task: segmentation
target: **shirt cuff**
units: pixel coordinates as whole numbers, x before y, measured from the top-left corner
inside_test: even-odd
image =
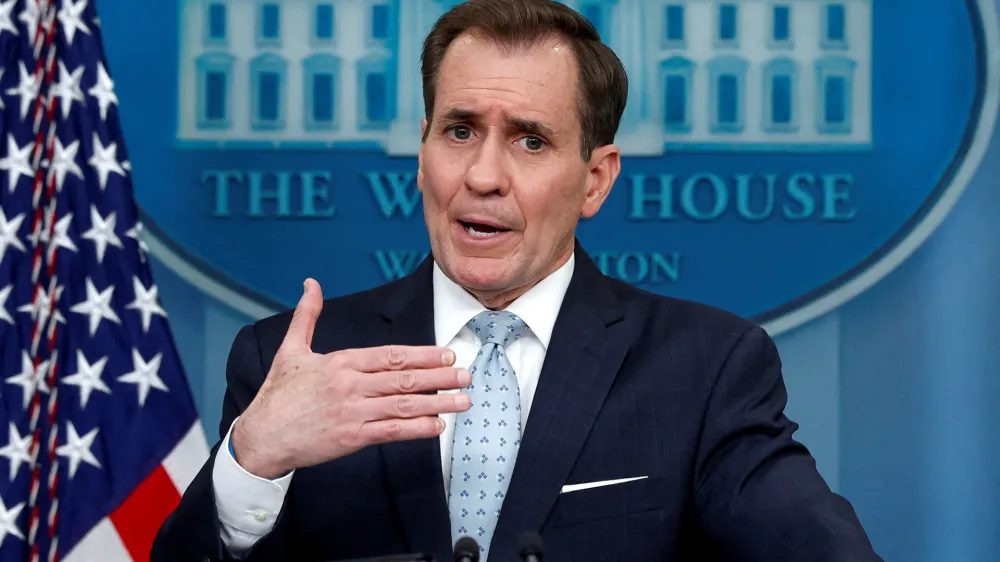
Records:
[[[258,477],[248,472],[236,462],[230,442],[233,425],[231,425],[217,454],[213,469],[213,481],[216,504],[224,536],[228,531],[236,543],[246,543],[237,536],[261,538],[272,530],[282,506],[294,471],[274,480]],[[247,548],[252,545],[239,544]]]

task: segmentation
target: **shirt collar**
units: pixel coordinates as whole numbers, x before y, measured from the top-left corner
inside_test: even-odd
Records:
[[[569,260],[561,267],[538,283],[509,305],[506,310],[521,318],[546,349],[549,344],[556,319],[575,268],[575,254],[571,254]],[[437,345],[444,346],[454,338],[469,321],[486,308],[464,289],[449,279],[435,261],[433,275],[433,298],[435,334]]]

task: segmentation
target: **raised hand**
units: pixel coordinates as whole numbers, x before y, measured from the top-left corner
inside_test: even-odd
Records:
[[[237,462],[248,472],[264,478],[274,478],[298,468],[317,464],[347,455],[371,444],[391,441],[436,437],[444,430],[444,423],[437,414],[467,410],[472,403],[464,393],[426,394],[422,392],[466,388],[472,380],[468,371],[452,367],[455,354],[446,348],[431,346],[390,346],[344,350],[326,354],[316,354],[310,349],[316,322],[323,305],[321,288],[315,280],[307,280],[285,336],[264,382],[254,399],[237,421],[232,431],[231,440]]]

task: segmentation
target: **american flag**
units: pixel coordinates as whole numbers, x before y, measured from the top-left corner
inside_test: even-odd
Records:
[[[130,167],[119,121],[118,102],[104,52],[94,0],[0,0],[0,347],[0,560],[96,561],[147,560],[155,532],[208,455],[207,444],[151,273],[132,188]]]

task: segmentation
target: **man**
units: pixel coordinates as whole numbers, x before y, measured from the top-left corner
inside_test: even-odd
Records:
[[[451,561],[453,543],[463,535],[475,538],[488,561],[517,560],[517,541],[524,532],[539,532],[546,544],[546,560],[753,561],[879,561],[848,502],[828,490],[807,450],[791,438],[796,426],[782,414],[786,399],[776,348],[761,328],[717,309],[643,292],[602,275],[574,237],[577,221],[597,214],[620,171],[620,154],[613,141],[628,93],[624,68],[586,20],[559,3],[537,0],[474,0],[457,6],[438,21],[423,48],[425,111],[418,177],[433,256],[408,277],[366,292],[323,301],[319,285],[310,279],[295,310],[241,329],[231,351],[219,445],[160,532],[153,549],[153,560],[331,560],[420,551]]]

